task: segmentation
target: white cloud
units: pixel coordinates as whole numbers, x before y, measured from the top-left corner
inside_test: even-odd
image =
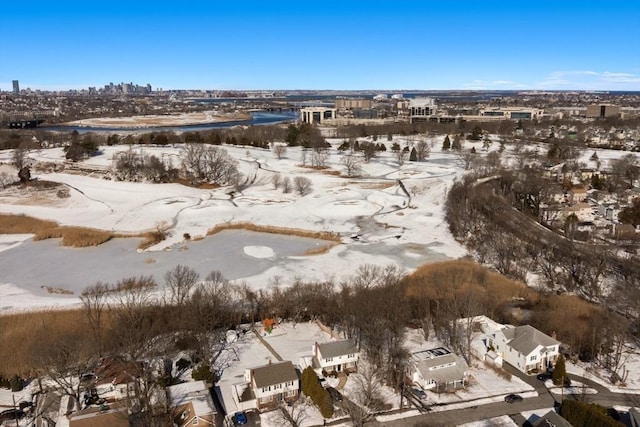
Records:
[[[551,73],[535,86],[542,89],[566,89],[599,90],[640,90],[640,74],[629,73],[625,72],[617,72],[605,71],[599,72],[588,70],[574,70],[570,71],[555,71]]]

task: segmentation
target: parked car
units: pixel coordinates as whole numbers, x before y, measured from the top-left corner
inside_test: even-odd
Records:
[[[332,387],[328,387],[327,390],[333,402],[341,402],[343,399],[342,394],[336,389]]]
[[[421,389],[419,388],[412,388],[410,392],[418,398],[422,400],[422,399],[426,399],[427,397],[426,393]]]
[[[541,381],[545,381],[551,379],[552,377],[552,373],[548,372],[546,372],[538,374],[536,378]]]
[[[235,426],[243,425],[247,424],[247,419],[246,415],[242,412],[237,412],[233,415],[232,420]]]
[[[324,377],[318,377],[318,380],[322,388],[328,388],[329,386],[328,382],[327,381]]]
[[[522,401],[523,399],[520,395],[516,394],[510,394],[506,396],[505,396],[504,400],[509,403],[513,403]]]

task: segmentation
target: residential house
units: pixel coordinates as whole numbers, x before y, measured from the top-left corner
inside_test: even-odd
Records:
[[[559,354],[559,350],[560,342],[529,325],[524,325],[519,327],[507,326],[494,333],[489,339],[489,347],[493,347],[494,351],[505,361],[516,368],[525,373],[545,371],[550,367],[554,366]]]
[[[314,369],[318,369],[325,373],[353,372],[357,372],[357,363],[359,356],[359,352],[353,340],[343,340],[324,343],[314,343],[312,349],[313,357],[312,361]]]
[[[125,399],[134,395],[137,387],[141,385],[139,379],[143,370],[143,366],[141,362],[126,361],[125,359],[118,357],[109,357],[101,360],[100,364],[95,370],[96,381],[95,386],[97,393],[100,397],[110,401],[115,401]]]
[[[245,370],[245,379],[249,384],[250,390],[255,397],[257,409],[262,411],[276,408],[281,402],[292,402],[298,400],[299,390],[299,376],[291,361],[285,361],[277,363],[270,363],[266,365]]]
[[[632,240],[637,238],[638,236],[634,227],[630,224],[614,223],[612,229],[613,236],[617,239],[622,240]]]
[[[68,416],[68,427],[130,427],[128,410],[127,406],[123,404],[115,404],[113,405],[104,405],[100,407],[93,406],[74,413]]]
[[[574,186],[568,191],[569,201],[573,203],[582,202],[584,202],[587,198],[587,191],[585,187],[581,186]]]
[[[173,425],[178,427],[193,426],[212,426],[216,425],[216,416],[217,412],[209,389],[204,381],[192,381],[171,386],[167,388],[167,395],[169,402],[169,409],[173,419]]]
[[[407,374],[410,376],[412,383],[419,386],[424,389],[433,389],[437,391],[445,391],[454,389],[465,386],[466,371],[468,367],[465,360],[442,346],[434,349],[419,351],[412,354]]]
[[[572,427],[572,424],[553,410],[551,410],[533,423],[533,427]]]
[[[579,222],[580,221],[589,221],[593,219],[593,210],[594,210],[590,204],[583,202],[579,202],[567,207],[563,208],[560,216],[562,220],[566,219],[568,217],[572,214],[575,214]]]
[[[621,211],[619,203],[599,203],[597,209],[598,214],[604,218],[613,221],[617,221],[619,212]]]

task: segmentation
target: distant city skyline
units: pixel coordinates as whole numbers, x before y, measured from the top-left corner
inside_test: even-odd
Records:
[[[315,2],[273,1],[246,1],[240,2],[184,2],[167,5],[147,2],[12,2],[3,5],[0,17],[0,39],[3,43],[3,54],[0,60],[0,91],[13,91],[13,80],[19,80],[20,89],[61,90],[101,87],[110,82],[136,82],[163,89],[230,90],[640,90],[640,0],[541,1],[522,3],[501,0],[456,2],[410,1],[332,1]]]

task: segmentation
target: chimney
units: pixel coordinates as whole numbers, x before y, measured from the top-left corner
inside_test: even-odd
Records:
[[[557,340],[557,335],[555,330],[553,331],[552,332],[551,337],[555,340]]]
[[[317,340],[314,344],[314,357],[316,357],[317,359],[318,353],[318,345]]]

